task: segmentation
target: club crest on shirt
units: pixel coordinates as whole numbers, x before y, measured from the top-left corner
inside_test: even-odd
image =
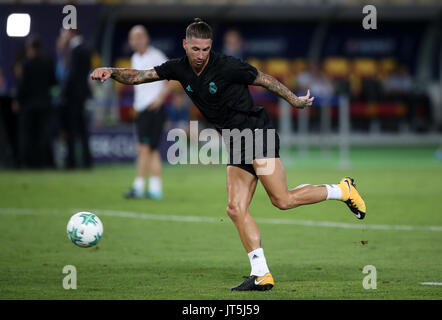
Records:
[[[217,91],[217,87],[214,82],[210,82],[209,85],[209,91],[211,94],[215,94]]]

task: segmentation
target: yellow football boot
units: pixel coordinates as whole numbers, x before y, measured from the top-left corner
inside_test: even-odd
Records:
[[[239,285],[230,289],[232,291],[264,291],[272,289],[274,285],[274,280],[271,274],[272,273],[266,273],[265,275],[261,276],[252,275],[248,277],[245,277],[245,280]]]
[[[357,190],[353,179],[349,177],[345,177],[340,181],[338,185],[342,192],[342,196],[341,201],[345,202],[350,209],[353,213],[358,219],[364,219],[366,212],[366,206],[364,201]]]

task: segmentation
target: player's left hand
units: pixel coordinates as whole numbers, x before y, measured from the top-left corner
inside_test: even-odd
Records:
[[[314,98],[315,97],[310,97],[310,90],[308,89],[307,93],[305,96],[301,96],[297,98],[296,102],[295,107],[298,108],[302,109],[306,107],[310,107],[312,105]]]

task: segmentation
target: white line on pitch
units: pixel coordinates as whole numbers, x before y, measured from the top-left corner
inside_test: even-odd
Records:
[[[442,282],[423,282],[420,284],[425,285],[440,286],[442,286]]]
[[[404,231],[442,231],[442,226],[417,226],[395,225],[354,224],[337,222],[304,220],[256,218],[255,221],[262,224],[293,225],[336,228],[353,229],[393,230]],[[220,222],[220,218],[195,216],[187,216],[141,213],[126,211],[122,211],[95,209],[88,209],[85,211],[90,211],[99,215],[141,219],[186,222],[206,222],[211,223]],[[0,214],[53,214],[61,212],[75,213],[86,209],[40,209],[18,208],[0,208]]]

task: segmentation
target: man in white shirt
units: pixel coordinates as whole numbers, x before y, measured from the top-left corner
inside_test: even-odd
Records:
[[[134,108],[136,112],[136,129],[138,140],[137,175],[133,183],[132,188],[125,193],[125,198],[141,198],[146,197],[154,199],[162,199],[162,183],[161,178],[162,162],[158,147],[161,135],[166,118],[166,113],[162,106],[169,92],[169,86],[166,81],[158,81],[158,82],[142,84],[134,87]],[[150,45],[150,38],[148,32],[144,26],[140,25],[136,25],[129,31],[129,43],[134,53],[131,59],[132,68],[144,70],[150,69],[167,61],[167,58],[161,51]],[[149,183],[147,192],[145,191],[147,174],[149,177]]]

